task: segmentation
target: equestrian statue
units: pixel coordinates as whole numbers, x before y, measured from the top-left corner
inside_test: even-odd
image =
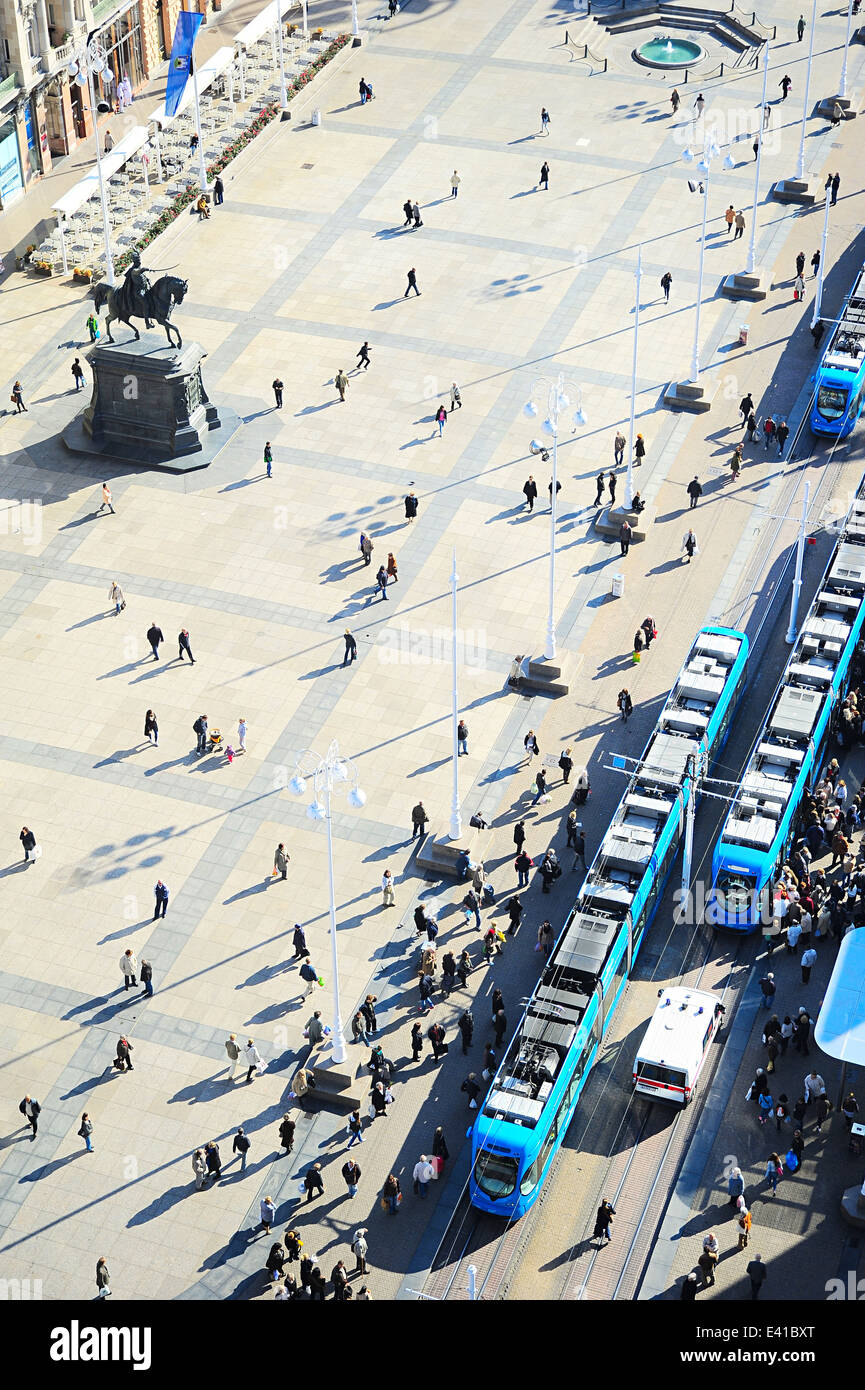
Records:
[[[137,341],[141,335],[131,322],[131,318],[144,318],[146,328],[152,328],[156,322],[165,328],[169,346],[182,347],[182,338],[175,324],[169,323],[173,305],[182,303],[188,286],[188,281],[175,276],[161,276],[151,285],[150,278],[142,266],[139,252],[133,251],[131,264],[127,271],[122,285],[116,288],[100,282],[94,296],[96,312],[106,307],[106,333],[108,342],[115,342],[110,331],[111,323],[118,319],[131,328]],[[176,345],[172,338],[172,329],[177,339]]]

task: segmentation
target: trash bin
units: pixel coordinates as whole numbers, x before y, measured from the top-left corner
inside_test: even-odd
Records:
[[[625,588],[625,576],[621,573],[616,573],[612,575],[611,593],[613,597],[619,598],[623,596]]]
[[[740,345],[745,346],[748,344],[749,324],[742,324],[739,328],[739,336],[738,341]]]
[[[321,124],[321,112],[319,108],[314,108],[312,112],[312,124],[317,126]]]

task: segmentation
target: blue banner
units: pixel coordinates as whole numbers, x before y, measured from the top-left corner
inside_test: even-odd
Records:
[[[176,113],[192,69],[192,58],[194,42],[202,19],[201,13],[179,10],[170,58],[165,101],[166,117],[173,117]]]

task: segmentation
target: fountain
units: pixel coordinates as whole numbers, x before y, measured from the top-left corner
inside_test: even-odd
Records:
[[[634,50],[632,55],[635,61],[647,66],[656,68],[679,69],[693,66],[707,57],[706,52],[699,43],[690,39],[681,39],[661,35],[653,38]]]

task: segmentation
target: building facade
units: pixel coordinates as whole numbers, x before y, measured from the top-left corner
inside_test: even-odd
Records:
[[[156,73],[169,55],[178,12],[182,8],[206,12],[213,0],[99,0],[95,5],[89,0],[0,0],[0,210],[21,196],[32,181],[50,172],[53,161],[73,152],[81,142],[93,137],[93,121],[87,86],[78,85],[68,68],[82,51],[88,34],[93,30],[106,53],[114,79],[109,85],[95,79],[95,100],[115,106],[117,82],[126,75],[135,94]]]

